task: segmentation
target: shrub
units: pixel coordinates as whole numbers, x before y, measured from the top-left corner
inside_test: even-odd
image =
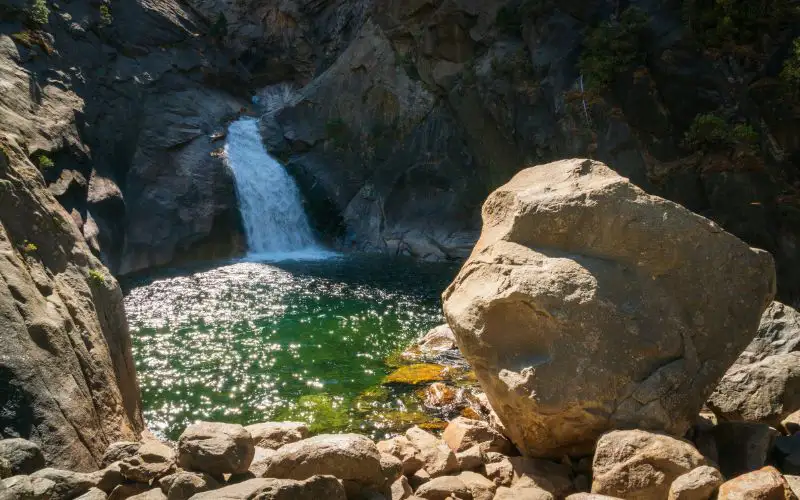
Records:
[[[650,18],[642,11],[635,7],[630,7],[623,12],[618,22],[605,22],[589,30],[584,42],[584,49],[579,62],[579,69],[584,76],[589,87],[599,89],[605,89],[612,83],[616,75],[644,62],[645,55],[640,49],[645,30]]]
[[[92,270],[89,270],[88,274],[91,280],[95,282],[100,284],[105,283],[105,277],[103,273],[102,272],[95,269],[90,269]]]
[[[773,32],[783,24],[791,24],[791,19],[798,14],[798,6],[793,4],[793,0],[683,0],[682,5],[683,16],[686,23],[704,43],[714,46],[719,46],[731,43],[738,44],[756,43],[764,33]]]
[[[45,0],[33,0],[31,6],[28,11],[28,18],[30,23],[39,26],[46,24],[48,21],[50,11]]]
[[[109,6],[103,3],[99,8],[100,14],[100,22],[102,26],[108,26],[113,23],[113,18]]]
[[[38,249],[37,245],[33,243],[26,240],[24,243],[23,249],[25,253],[33,253],[37,251]]]
[[[37,155],[37,163],[40,169],[44,170],[52,168],[56,165],[48,156],[44,154]]]
[[[800,86],[800,37],[794,40],[790,54],[786,61],[784,63],[780,76],[783,81],[792,87],[793,91],[797,93]]]
[[[698,149],[721,149],[740,146],[745,148],[751,153],[755,154],[758,150],[759,134],[748,124],[740,123],[732,126],[723,118],[714,114],[698,114],[686,134],[686,145]]]

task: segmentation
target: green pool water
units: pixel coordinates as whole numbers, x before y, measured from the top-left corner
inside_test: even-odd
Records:
[[[391,370],[385,359],[443,320],[439,295],[458,270],[450,264],[431,264],[367,256],[276,262],[245,261],[176,269],[124,282],[125,299],[147,423],[155,433],[174,439],[194,420],[211,420],[246,424],[271,420],[302,420],[310,423],[314,432],[359,431],[377,436],[417,422],[420,413],[410,388],[382,386],[381,381]]]

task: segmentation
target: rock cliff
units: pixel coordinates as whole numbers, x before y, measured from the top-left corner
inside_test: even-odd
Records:
[[[41,174],[29,161],[14,137],[4,133],[0,137],[0,211],[3,215],[0,225],[0,320],[0,434],[4,437],[24,437],[40,445],[48,464],[76,470],[96,470],[108,445],[114,441],[137,439],[143,428],[139,394],[120,288],[116,281],[92,254],[69,215],[46,188]]]

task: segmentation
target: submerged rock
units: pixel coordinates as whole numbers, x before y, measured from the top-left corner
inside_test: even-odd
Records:
[[[400,384],[416,385],[430,382],[441,381],[446,379],[443,372],[445,368],[444,366],[435,364],[414,364],[400,367],[394,372],[389,375],[384,379],[384,383],[391,384],[395,383]]]
[[[597,438],[605,431],[618,427],[655,429],[683,436],[723,373],[753,338],[761,315],[775,294],[775,271],[771,256],[746,244],[708,220],[672,202],[647,194],[601,163],[588,160],[566,160],[524,170],[488,198],[483,207],[484,231],[469,260],[444,294],[444,311],[465,357],[475,368],[476,374],[513,442],[528,456],[555,456],[590,453]]]

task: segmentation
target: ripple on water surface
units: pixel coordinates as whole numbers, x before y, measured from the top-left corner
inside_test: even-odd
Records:
[[[411,420],[417,410],[409,394],[379,386],[388,371],[385,358],[442,320],[440,294],[457,270],[453,265],[427,264],[362,256],[313,261],[239,262],[212,268],[183,268],[125,282],[125,305],[129,320],[147,422],[153,431],[175,439],[188,423],[199,419],[244,423],[296,419],[310,422],[316,432],[357,430],[377,435],[404,418]],[[395,414],[394,424],[387,424],[387,414]]]

